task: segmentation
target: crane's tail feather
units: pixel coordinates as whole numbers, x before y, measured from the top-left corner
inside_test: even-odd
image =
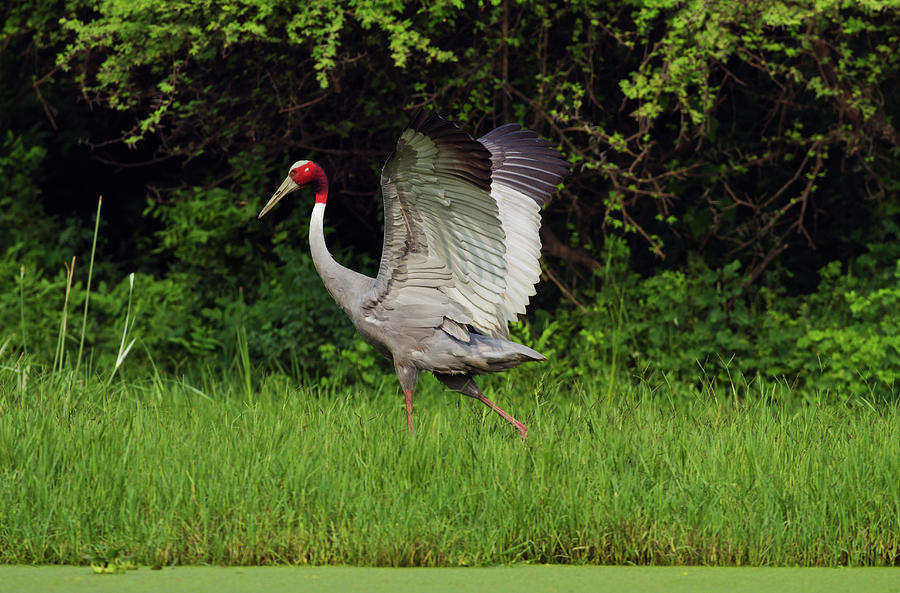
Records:
[[[543,361],[547,358],[529,347],[501,338],[493,338],[479,334],[471,334],[474,351],[470,364],[482,372],[494,372],[515,367],[526,362]]]

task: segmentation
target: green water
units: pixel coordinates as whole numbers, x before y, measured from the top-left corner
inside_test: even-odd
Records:
[[[155,570],[144,568],[120,574],[96,575],[90,567],[55,566],[38,567],[0,566],[0,591],[31,592],[127,591],[131,593],[162,591],[169,593],[212,591],[223,593],[235,591],[299,591],[313,593],[330,591],[379,593],[426,592],[436,591],[509,593],[586,591],[622,593],[630,591],[675,593],[692,591],[824,593],[837,592],[900,592],[900,568],[779,568],[532,566],[480,568],[400,568],[302,567],[184,567]]]

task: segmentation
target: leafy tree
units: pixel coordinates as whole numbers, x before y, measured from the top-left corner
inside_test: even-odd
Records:
[[[336,242],[357,254],[352,263],[372,272],[380,243],[378,170],[415,107],[434,107],[477,134],[508,121],[520,121],[555,142],[574,164],[574,174],[544,215],[545,276],[551,280],[537,304],[555,311],[561,299],[590,309],[596,282],[613,278],[611,252],[628,253],[629,267],[647,280],[628,282],[651,310],[702,305],[711,283],[729,287],[713,299],[725,328],[737,336],[752,316],[779,309],[770,299],[822,293],[822,282],[840,284],[860,258],[875,257],[878,270],[893,269],[891,245],[899,234],[897,103],[900,0],[812,0],[735,3],[727,0],[550,1],[516,0],[415,2],[374,0],[294,3],[281,0],[132,1],[28,0],[4,9],[0,63],[5,80],[19,81],[0,90],[6,193],[4,204],[48,229],[31,237],[8,233],[4,247],[14,258],[27,251],[43,262],[59,261],[59,253],[84,244],[91,206],[103,180],[118,179],[120,199],[110,201],[105,250],[116,258],[115,283],[130,270],[192,290],[175,319],[201,319],[210,326],[180,343],[175,359],[206,355],[226,344],[234,319],[257,320],[249,338],[255,351],[278,359],[290,338],[316,346],[323,325],[337,321],[310,317],[312,310],[275,290],[273,276],[292,286],[312,286],[314,275],[302,256],[306,208],[281,208],[272,221],[257,223],[253,215],[292,161],[309,156],[323,163],[338,196],[328,214]],[[846,354],[848,341],[824,334],[789,333]],[[634,327],[634,343],[659,343],[655,329]],[[819,273],[833,261],[843,262],[838,276]],[[893,275],[877,273],[883,288],[893,291]],[[19,178],[6,172],[12,162],[22,163]],[[90,195],[87,208],[78,205],[77,191]],[[691,313],[700,324],[710,310]],[[887,301],[865,297],[876,309]],[[846,323],[871,324],[863,315]],[[237,307],[242,293],[248,309]]]
[[[861,240],[849,226],[880,234],[878,219],[895,212],[896,133],[888,97],[897,85],[898,2],[825,1],[748,3],[650,0],[634,3],[499,1],[485,3],[439,2],[427,7],[405,2],[312,2],[299,11],[293,3],[273,1],[133,2],[107,1],[88,11],[78,2],[67,3],[57,31],[40,39],[65,46],[56,54],[54,67],[70,71],[84,98],[94,104],[131,114],[132,124],[116,139],[128,146],[147,142],[155,148],[147,163],[170,159],[199,164],[196,180],[226,184],[237,172],[225,165],[233,154],[259,148],[264,162],[284,165],[295,155],[312,153],[325,162],[338,188],[352,195],[373,193],[377,169],[407,115],[397,108],[432,104],[479,131],[505,120],[521,120],[557,141],[580,168],[556,208],[561,214],[544,237],[550,251],[588,266],[608,232],[632,234],[657,258],[682,262],[690,250],[741,258],[748,286],[776,261],[795,269],[825,263],[811,251],[836,240],[836,254],[857,252]],[[366,203],[354,215],[371,217],[377,204]]]

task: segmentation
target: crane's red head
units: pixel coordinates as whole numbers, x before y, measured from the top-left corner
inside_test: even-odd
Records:
[[[324,172],[319,165],[311,161],[298,161],[291,166],[287,177],[259,214],[258,218],[262,218],[278,202],[286,195],[300,189],[306,185],[311,184],[316,194],[316,203],[325,204],[327,200],[328,186],[327,179]]]

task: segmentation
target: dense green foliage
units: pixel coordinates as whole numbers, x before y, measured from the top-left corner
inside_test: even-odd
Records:
[[[822,280],[816,292],[798,297],[785,294],[785,289],[763,289],[755,300],[741,298],[743,278],[737,261],[713,270],[699,258],[691,261],[685,270],[667,270],[644,279],[627,269],[627,262],[609,262],[616,279],[590,295],[591,305],[587,313],[576,309],[557,315],[554,333],[581,368],[602,370],[623,363],[639,376],[663,376],[671,384],[687,380],[699,385],[711,378],[729,382],[733,377],[759,375],[773,380],[781,379],[806,392],[818,392],[840,400],[861,394],[883,397],[897,395],[900,364],[900,320],[897,313],[900,295],[900,246],[885,247],[891,257],[870,253],[842,265],[836,261],[821,269]]]
[[[417,434],[406,434],[402,403],[393,385],[380,389],[301,387],[283,375],[253,376],[259,386],[247,393],[241,377],[209,374],[195,382],[154,379],[74,382],[71,374],[0,369],[0,563],[81,563],[122,559],[141,564],[319,564],[465,566],[516,562],[753,565],[897,565],[900,528],[900,407],[855,400],[851,405],[793,402],[790,388],[767,382],[711,385],[695,398],[646,382],[634,388],[603,380],[565,381],[539,372],[495,377],[487,392],[527,422],[532,434],[524,445],[509,427],[480,403],[448,392],[433,379],[423,380],[417,401]]]
[[[898,244],[900,169],[895,96],[900,89],[900,2],[892,0],[741,3],[728,1],[445,1],[427,4],[352,0],[298,4],[276,0],[141,1],[26,0],[4,8],[0,45],[0,297],[0,344],[47,362],[84,347],[99,368],[114,366],[131,293],[130,335],[140,344],[129,359],[177,369],[240,358],[278,368],[298,366],[377,384],[388,370],[357,342],[316,279],[304,242],[307,207],[300,197],[260,224],[254,215],[294,159],[315,157],[329,173],[335,197],[330,203],[331,243],[342,261],[372,273],[380,245],[378,170],[414,107],[434,107],[478,135],[505,121],[521,121],[555,142],[574,164],[574,174],[545,212],[545,276],[533,318],[515,332],[584,371],[611,368],[621,377],[657,377],[698,389],[711,377],[760,375],[845,400],[857,394],[893,396],[900,364]],[[82,311],[87,290],[87,258],[97,194],[105,197],[87,331],[59,330],[62,311]],[[69,294],[64,266],[73,267]]]

